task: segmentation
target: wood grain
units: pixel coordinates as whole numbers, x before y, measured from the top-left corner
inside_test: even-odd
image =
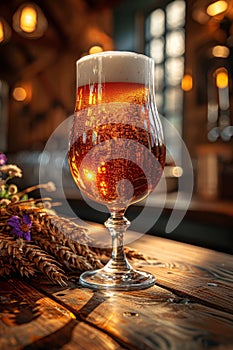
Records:
[[[131,245],[149,256],[148,262],[133,263],[139,267],[152,272],[157,278],[157,285],[149,289],[135,292],[123,292],[93,291],[80,287],[77,282],[70,285],[70,288],[61,290],[61,287],[41,286],[45,293],[52,293],[53,299],[70,309],[78,318],[103,331],[115,339],[123,346],[130,349],[201,349],[221,347],[221,349],[227,349],[233,347],[233,325],[232,276],[233,258],[226,254],[219,253],[209,250],[150,236],[145,236]]]
[[[33,349],[65,349],[81,349],[85,350],[91,348],[99,349],[100,350],[105,349],[118,350],[123,349],[119,344],[105,334],[90,326],[87,323],[78,321],[74,315],[69,310],[33,288],[17,280],[12,279],[8,281],[0,279],[0,350],[22,349],[26,350]]]
[[[233,314],[233,290],[232,286],[233,280],[233,256],[231,255],[217,252],[207,249],[147,235],[142,238],[133,244],[133,247],[136,248],[152,258],[149,262],[145,264],[141,262],[135,265],[145,268],[156,276],[157,280],[157,284],[174,291],[179,294],[186,295],[192,299],[199,301],[205,304]]]
[[[68,308],[81,320],[103,331],[116,340],[124,347],[128,349],[200,349],[211,348],[215,346],[230,346],[233,342],[233,316],[224,312],[194,302],[185,297],[179,297],[174,294],[159,287],[155,286],[149,289],[135,292],[116,292],[98,291],[94,292],[76,285],[71,285],[69,289],[64,290],[54,289],[52,294],[54,299]],[[49,286],[43,286],[44,290],[51,294]]]
[[[13,279],[4,283],[0,291],[1,302],[5,300],[5,307],[1,309],[0,334],[0,349],[60,349],[65,350],[88,349],[169,350],[202,350],[206,349],[223,350],[229,350],[233,348],[233,257],[229,255],[215,252],[210,250],[151,236],[145,236],[131,245],[150,257],[147,262],[134,260],[134,265],[145,270],[153,272],[157,279],[157,285],[145,290],[125,292],[101,291],[94,291],[81,287],[78,282],[78,275],[74,275],[70,280],[69,287],[55,286],[44,280],[32,281],[34,288],[25,281],[21,282]]]

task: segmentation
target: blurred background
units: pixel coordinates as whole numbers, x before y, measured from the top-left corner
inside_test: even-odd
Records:
[[[0,151],[6,153],[10,161],[22,167],[24,176],[20,183],[23,188],[37,183],[41,154],[51,134],[74,111],[76,90],[76,80],[75,63],[78,58],[95,52],[111,50],[124,50],[147,54],[154,59],[156,76],[156,101],[159,112],[178,130],[186,145],[191,158],[194,174],[194,189],[191,204],[182,222],[171,234],[167,235],[164,229],[177,197],[178,180],[182,175],[182,149],[169,133],[166,140],[168,146],[181,161],[178,168],[168,151],[165,175],[168,189],[165,206],[159,219],[149,231],[149,233],[204,246],[231,253],[233,252],[233,0],[213,1],[209,0],[52,0],[27,2],[22,0],[0,0]],[[68,200],[79,216],[85,219],[102,222],[105,216],[84,203],[70,176],[68,167],[66,167],[63,183]],[[60,149],[63,143],[62,135],[56,141],[53,154],[47,154],[53,173],[46,172],[48,182],[59,165]],[[141,209],[140,205],[129,208],[129,218],[137,214]],[[148,215],[153,216],[158,204],[150,200],[151,211]],[[185,203],[180,203],[180,211],[186,207]]]

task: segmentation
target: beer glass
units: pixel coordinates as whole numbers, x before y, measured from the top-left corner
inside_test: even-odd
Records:
[[[109,229],[112,239],[112,256],[108,263],[101,269],[83,272],[80,278],[81,285],[95,289],[129,290],[146,288],[152,286],[155,282],[154,276],[147,272],[134,269],[129,263],[124,253],[124,234],[130,223],[125,216],[125,212],[128,206],[143,199],[151,193],[159,181],[164,167],[165,159],[165,145],[161,123],[156,107],[154,87],[154,61],[150,58],[141,54],[130,52],[111,51],[99,53],[83,57],[77,61],[77,98],[72,128],[70,134],[69,161],[71,173],[79,188],[90,200],[106,205],[111,215],[104,225]]]

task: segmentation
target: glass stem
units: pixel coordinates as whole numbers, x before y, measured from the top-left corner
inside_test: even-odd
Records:
[[[105,226],[108,228],[112,238],[112,255],[110,260],[105,267],[109,272],[110,269],[113,273],[117,273],[129,271],[131,267],[127,260],[124,249],[124,234],[127,229],[130,225],[130,223],[124,216],[121,212],[117,212],[112,214],[110,218],[105,222]]]

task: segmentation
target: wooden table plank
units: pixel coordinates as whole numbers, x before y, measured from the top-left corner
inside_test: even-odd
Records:
[[[61,303],[71,310],[78,318],[90,324],[103,331],[117,341],[124,347],[128,349],[138,350],[147,349],[199,349],[214,348],[221,345],[221,349],[227,349],[228,346],[233,345],[233,316],[225,312],[201,305],[186,298],[181,298],[170,292],[157,286],[145,290],[132,292],[92,291],[81,287],[77,284],[71,284],[70,288],[64,289],[47,285],[42,285],[43,290],[50,294],[57,302]]]
[[[57,302],[61,303],[71,310],[79,319],[85,321],[108,334],[128,349],[197,349],[216,348],[227,349],[233,346],[233,339],[232,290],[233,282],[231,273],[233,265],[233,258],[229,255],[215,252],[210,250],[146,235],[131,245],[151,257],[149,264],[141,261],[139,265],[144,269],[156,274],[158,283],[162,288],[156,285],[146,290],[131,292],[93,291],[81,287],[76,283],[71,284],[69,288],[52,287],[47,284],[42,286],[43,291],[52,296]]]
[[[231,313],[233,312],[233,256],[208,249],[192,245],[163,238],[147,235],[142,235],[138,240],[130,244],[131,247],[135,248],[151,258],[148,263],[142,261],[138,262],[134,262],[134,266],[147,270],[153,273],[157,279],[157,284],[162,287],[168,288],[178,294],[185,295],[190,298],[203,303]],[[110,238],[106,229],[102,229],[102,225],[93,225],[94,236],[98,234],[98,241],[108,242],[110,245]],[[125,235],[130,242],[134,237],[140,237],[137,233],[129,230]],[[168,237],[172,235],[168,233]]]
[[[8,281],[1,279],[0,282],[0,350],[37,349],[62,349],[66,350],[70,349],[85,350],[90,348],[102,350],[119,350],[124,349],[110,337],[93,327],[84,322],[78,321],[72,312],[35,289],[25,284],[18,280],[12,279]]]
[[[229,350],[233,348],[233,315],[232,286],[233,256],[155,237],[144,236],[139,240],[131,245],[151,257],[148,263],[140,262],[142,268],[155,274],[158,284],[146,290],[125,292],[101,291],[92,291],[79,285],[77,275],[70,283],[68,288],[51,285],[48,281],[39,285],[37,280],[33,282],[36,289],[23,285],[18,289],[18,281],[11,280],[12,295],[18,295],[16,299],[23,296],[27,303],[34,303],[39,311],[43,310],[38,317],[33,318],[23,325],[31,329],[31,335],[37,335],[37,327],[40,332],[38,339],[29,339],[30,330],[26,331],[26,341],[24,349],[47,349],[57,342],[62,350],[87,349],[128,349],[139,350],[146,349],[150,350],[163,349],[201,350],[208,349]],[[15,328],[23,326],[14,324],[10,334],[5,319],[0,323],[4,340],[9,335],[15,339],[16,345],[20,343],[15,334],[19,334],[20,330]],[[57,310],[53,316],[54,308],[62,313],[60,327],[55,319]],[[53,314],[47,321],[50,329],[43,323],[46,315]],[[40,304],[40,300],[45,300],[45,304]],[[0,296],[4,295],[1,290]],[[8,333],[4,334],[6,328]],[[93,338],[89,338],[90,333]]]
[[[211,250],[165,239],[147,235],[131,245],[152,258],[148,263],[141,262],[134,265],[139,266],[153,273],[157,279],[157,284],[163,287],[168,288],[176,292],[203,303],[228,312],[233,314],[233,256],[228,254],[221,253]]]

